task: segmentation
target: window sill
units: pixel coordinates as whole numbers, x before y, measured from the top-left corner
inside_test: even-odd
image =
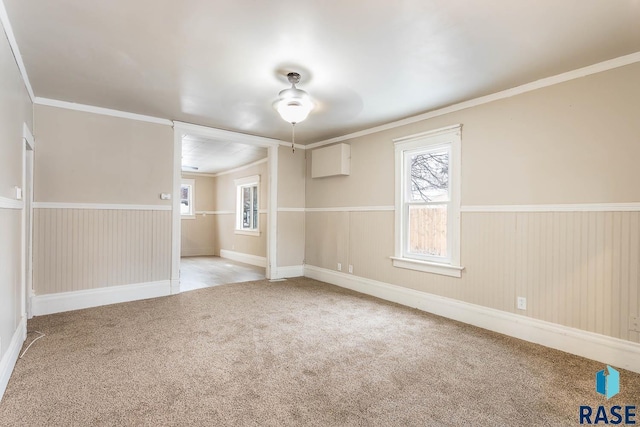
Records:
[[[397,257],[389,257],[392,259],[394,267],[402,268],[437,274],[460,278],[461,277],[461,273],[464,267],[438,263],[405,258]]]
[[[196,219],[196,216],[194,215],[189,215],[181,214],[181,219],[190,219],[188,220]]]
[[[260,231],[255,230],[240,230],[236,229],[234,232],[235,234],[253,236],[260,236]]]

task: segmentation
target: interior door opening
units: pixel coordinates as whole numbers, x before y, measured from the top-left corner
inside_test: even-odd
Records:
[[[266,275],[267,251],[267,203],[269,196],[268,149],[256,145],[225,141],[187,134],[182,137],[182,154],[180,195],[180,292],[224,284],[264,279]]]

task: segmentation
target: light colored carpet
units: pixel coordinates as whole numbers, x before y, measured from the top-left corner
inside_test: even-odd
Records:
[[[243,425],[389,426],[422,425],[529,426],[577,424],[579,405],[640,404],[640,375],[621,370],[622,392],[608,402],[594,391],[594,376],[604,365],[324,284],[310,279],[301,278],[272,283],[265,281],[219,286],[167,297],[34,318],[28,328],[46,333],[18,363],[0,407],[0,426]]]

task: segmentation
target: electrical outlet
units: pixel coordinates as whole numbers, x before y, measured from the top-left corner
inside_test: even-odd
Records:
[[[349,265],[348,270],[350,274],[353,274],[353,265]]]
[[[527,305],[525,297],[517,297],[517,309],[522,310],[526,310]]]
[[[341,263],[337,263],[337,270],[340,271],[341,271],[342,267]]]
[[[632,331],[640,332],[640,316],[630,316],[629,319],[629,330]]]

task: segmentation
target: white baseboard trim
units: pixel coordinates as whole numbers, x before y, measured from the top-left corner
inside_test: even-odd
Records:
[[[179,294],[180,292],[180,280],[178,279],[172,279],[170,282],[170,291],[171,295]]]
[[[0,361],[0,401],[1,401],[20,353],[25,338],[26,324],[26,318],[23,317],[20,323],[14,332],[10,343]]]
[[[221,249],[220,252],[220,257],[248,264],[266,268],[266,257],[257,256],[233,251]]]
[[[181,257],[186,257],[207,256],[214,256],[215,250],[212,246],[211,248],[193,248],[181,250]]]
[[[452,299],[369,279],[308,265],[305,265],[305,276],[325,282],[431,313],[527,341],[639,373],[640,373],[640,344],[556,324]]]
[[[169,280],[160,281],[118,286],[42,295],[35,295],[32,299],[32,305],[33,315],[37,316],[82,309],[87,308],[113,304],[170,295],[171,291],[171,285]]]
[[[304,265],[295,265],[291,266],[285,266],[277,267],[276,272],[276,277],[273,278],[276,279],[298,277],[304,276]]]

